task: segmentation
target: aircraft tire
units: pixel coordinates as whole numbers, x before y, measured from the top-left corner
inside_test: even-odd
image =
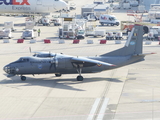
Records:
[[[119,26],[119,23],[117,21],[116,25]]]
[[[104,23],[101,23],[102,26],[104,26]]]
[[[21,80],[24,81],[26,80],[26,77],[25,76],[21,76]]]
[[[83,76],[77,76],[77,81],[83,81]]]
[[[56,77],[61,77],[62,74],[55,74]]]

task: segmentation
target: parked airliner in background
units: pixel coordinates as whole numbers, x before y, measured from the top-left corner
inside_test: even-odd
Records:
[[[65,1],[61,0],[0,0],[0,13],[12,13],[16,14],[14,13],[30,14],[48,14],[52,12],[57,11],[64,9],[65,9],[69,6],[68,5]]]

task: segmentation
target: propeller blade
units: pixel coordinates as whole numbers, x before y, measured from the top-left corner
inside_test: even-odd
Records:
[[[54,67],[56,71],[56,63],[54,63]]]
[[[30,54],[32,52],[31,47],[29,47]]]
[[[51,69],[53,65],[52,62],[49,69],[51,70]]]

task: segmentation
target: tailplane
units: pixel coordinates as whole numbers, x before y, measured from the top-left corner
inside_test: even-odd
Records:
[[[102,56],[123,56],[132,55],[136,54],[134,55],[142,54],[143,40],[143,26],[141,25],[135,25],[130,34],[128,38],[124,47],[108,53],[101,55]]]

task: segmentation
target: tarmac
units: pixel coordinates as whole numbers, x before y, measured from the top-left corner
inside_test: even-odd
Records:
[[[0,120],[159,120],[160,118],[160,61],[160,46],[158,41],[152,41],[152,45],[146,45],[144,40],[143,52],[146,53],[157,52],[154,55],[146,56],[145,61],[116,69],[99,73],[89,74],[82,74],[84,78],[84,82],[76,81],[77,74],[63,75],[57,79],[54,74],[40,75],[28,75],[26,81],[21,81],[19,75],[12,78],[7,78],[4,74],[3,67],[7,64],[16,60],[23,56],[29,56],[34,55],[29,50],[30,47],[33,51],[48,51],[52,52],[78,56],[92,56],[99,55],[123,47],[126,41],[122,39],[122,44],[115,44],[115,41],[111,40],[104,44],[99,44],[99,40],[106,38],[99,38],[88,37],[80,42],[79,44],[72,44],[73,40],[65,40],[65,44],[59,44],[57,36],[58,27],[52,26],[47,27],[45,26],[36,26],[36,29],[41,28],[41,36],[36,38],[37,42],[32,44],[31,45],[30,40],[25,40],[24,43],[17,43],[17,39],[21,38],[22,33],[24,26],[22,25],[25,21],[25,17],[17,16],[18,17],[7,16],[0,16],[0,23],[2,24],[6,21],[14,21],[16,31],[13,33],[13,37],[10,41],[10,43],[3,43],[3,40],[0,40],[0,106]],[[132,18],[128,18],[126,14],[126,10],[120,9],[122,10],[115,10],[114,14],[119,20],[134,19]],[[86,3],[85,0],[78,1],[74,2],[77,4],[77,10],[72,11],[71,13],[80,13],[80,7]],[[104,29],[111,30],[119,30],[120,27],[105,26]],[[51,39],[51,44],[44,44],[43,39]],[[87,40],[93,40],[95,44],[87,44]],[[92,3],[92,1],[88,1],[88,3]]]

